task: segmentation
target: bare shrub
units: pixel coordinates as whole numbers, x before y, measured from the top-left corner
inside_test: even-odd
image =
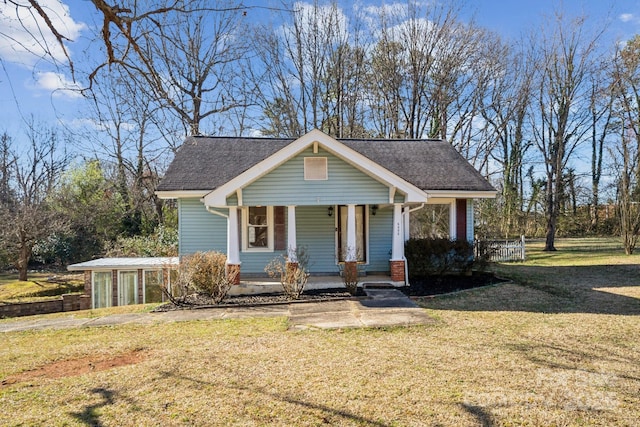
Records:
[[[310,274],[307,272],[309,257],[304,247],[297,247],[296,254],[297,263],[288,263],[288,260],[283,254],[271,260],[264,269],[271,278],[279,278],[281,285],[286,296],[291,299],[299,299],[304,290]]]
[[[215,304],[219,303],[224,299],[235,280],[235,272],[227,272],[226,259],[226,255],[218,252],[198,252],[188,255],[182,256],[177,272],[177,276],[171,285],[171,292],[165,292],[170,301],[177,305],[188,305],[187,297],[194,293],[202,294],[212,299]]]
[[[358,275],[358,269],[356,265],[354,268],[349,267],[349,264],[345,262],[343,266],[342,273],[342,280],[348,293],[353,296],[357,295],[358,286],[359,282]],[[351,247],[347,248],[347,253],[355,253],[355,259],[361,259],[361,251]]]

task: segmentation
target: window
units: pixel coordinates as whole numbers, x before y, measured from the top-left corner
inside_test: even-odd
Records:
[[[143,275],[144,285],[144,303],[163,302],[164,298],[162,289],[163,281],[163,274],[162,270],[145,270]]]
[[[137,289],[138,275],[137,271],[120,271],[118,279],[118,306],[126,305],[137,304],[137,298],[138,294]]]
[[[273,207],[261,206],[252,206],[244,209],[243,222],[244,237],[243,240],[243,249],[246,251],[273,251]]]
[[[328,178],[327,157],[304,157],[304,180],[327,180]]]
[[[93,308],[111,307],[112,303],[112,276],[110,271],[104,271],[102,272],[93,272],[92,285],[92,304]]]

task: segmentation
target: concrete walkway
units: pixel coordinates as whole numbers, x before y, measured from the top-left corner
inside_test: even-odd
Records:
[[[220,307],[152,313],[115,314],[92,318],[76,318],[71,314],[67,317],[60,317],[48,319],[36,318],[18,318],[0,322],[0,332],[11,332],[44,329],[61,329],[126,324],[151,324],[195,320],[211,320],[258,317],[289,317],[291,329],[297,330],[319,328],[323,329],[340,328],[373,327],[402,326],[431,323],[433,319],[428,316],[425,310],[419,307],[401,292],[395,289],[365,289],[367,298],[357,300],[353,299],[318,302],[293,302],[284,304],[262,305],[247,307]]]

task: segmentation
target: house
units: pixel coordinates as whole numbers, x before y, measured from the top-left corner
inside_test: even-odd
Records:
[[[289,263],[296,264],[296,248],[304,248],[310,259],[308,270],[314,277],[337,276],[339,271],[364,272],[397,285],[406,284],[405,242],[409,237],[410,213],[430,204],[449,205],[449,238],[473,240],[473,199],[496,197],[496,191],[448,142],[437,140],[335,139],[315,129],[297,139],[221,137],[188,137],[180,148],[155,192],[160,198],[177,200],[179,224],[179,255],[212,250],[226,253],[229,271],[240,272],[235,277],[244,283],[231,293],[258,292],[266,287],[246,286],[246,280],[266,275],[263,268],[275,257],[284,253]],[[166,258],[104,258],[68,266],[69,271],[84,271],[86,295],[90,295],[93,308],[157,301],[162,299],[161,286],[170,287],[172,276],[178,264],[178,257]]]
[[[496,191],[447,141],[433,140],[335,139],[316,129],[296,139],[229,137],[188,137],[177,153],[155,193],[161,198],[177,200],[179,224],[179,255],[212,250],[226,253],[228,269],[239,272],[238,280],[264,275],[264,267],[278,254],[286,254],[289,263],[296,263],[296,248],[304,247],[310,258],[309,271],[313,275],[337,275],[339,268],[352,271],[360,267],[370,274],[383,274],[395,285],[406,284],[404,244],[408,237],[410,212],[431,204],[450,205],[450,238],[473,240],[473,199],[496,197]]]

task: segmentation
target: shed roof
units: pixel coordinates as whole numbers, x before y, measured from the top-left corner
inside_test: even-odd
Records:
[[[102,258],[74,264],[67,266],[68,271],[81,271],[103,269],[145,269],[169,267],[176,267],[179,263],[179,257],[174,257],[119,257],[114,258]]]

